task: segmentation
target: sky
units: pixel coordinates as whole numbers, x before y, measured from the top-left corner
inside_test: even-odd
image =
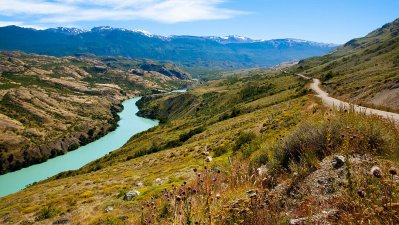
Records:
[[[342,44],[354,38],[363,36],[375,29],[399,17],[399,0],[393,0],[0,0],[0,26],[15,25],[40,29],[55,27],[75,27],[89,30],[96,26],[109,26],[123,28],[145,30],[155,34],[168,35],[224,36],[229,35],[238,35],[258,39],[294,38],[320,42]]]

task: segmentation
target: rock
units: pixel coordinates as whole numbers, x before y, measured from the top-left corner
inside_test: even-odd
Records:
[[[155,183],[160,184],[162,183],[162,179],[160,178],[156,178],[155,181]]]
[[[292,219],[289,221],[289,225],[300,225],[305,224],[305,223],[307,220],[307,218],[299,218],[297,219]]]
[[[246,192],[248,196],[248,197],[253,198],[255,198],[257,195],[257,190],[250,190]]]
[[[66,218],[62,218],[60,219],[59,219],[53,222],[54,225],[65,224],[69,224],[71,222],[70,219]]]
[[[335,169],[341,168],[345,163],[345,158],[344,156],[336,155],[333,157],[332,164]]]
[[[125,201],[129,201],[132,200],[132,199],[140,194],[141,193],[136,190],[134,189],[125,194],[124,199]]]
[[[314,224],[331,224],[327,221],[330,219],[336,217],[336,215],[338,212],[338,210],[334,209],[325,209],[327,210],[323,210],[321,213],[308,217],[299,218],[295,219],[291,219],[289,222],[289,225],[295,225]]]
[[[142,187],[143,185],[143,183],[142,182],[138,182],[134,185],[138,187]]]
[[[108,206],[105,210],[107,212],[112,212],[113,211],[113,207],[112,206]]]

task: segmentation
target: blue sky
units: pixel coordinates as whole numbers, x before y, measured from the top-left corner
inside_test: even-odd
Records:
[[[394,0],[0,0],[0,26],[11,25],[16,25],[28,27],[43,28],[63,26],[89,29],[95,26],[109,25],[115,27],[146,30],[160,35],[214,35],[218,36],[231,35],[239,35],[259,39],[294,38],[316,41],[341,44],[353,38],[363,36],[374,29],[399,17],[399,0]]]

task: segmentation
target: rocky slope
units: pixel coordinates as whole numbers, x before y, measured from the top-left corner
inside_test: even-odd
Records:
[[[399,111],[399,18],[370,33],[364,37],[351,40],[343,46],[325,56],[307,59],[302,61],[295,67],[295,71],[307,75],[320,78],[329,93],[344,100],[363,105],[395,111]]]
[[[124,58],[95,58],[67,57],[61,58],[39,55],[33,55],[16,52],[0,52],[0,134],[0,173],[18,169],[29,165],[41,162],[74,149],[103,135],[115,128],[118,119],[116,113],[121,110],[121,101],[128,98],[147,93],[156,93],[181,88],[190,83],[188,74],[181,71],[172,64],[160,64],[156,62],[145,60],[131,60]]]

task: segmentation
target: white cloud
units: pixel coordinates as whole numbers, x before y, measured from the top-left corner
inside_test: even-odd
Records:
[[[140,19],[151,20],[166,23],[173,23],[204,20],[215,20],[231,18],[245,13],[240,11],[224,8],[220,5],[227,0],[57,0],[53,1],[37,0],[0,0],[0,15],[14,16],[15,15],[21,16],[21,15],[39,18],[37,22],[44,23],[67,23],[83,21],[113,20],[126,21],[130,21]]]
[[[59,14],[71,12],[76,8],[68,5],[43,1],[27,0],[21,1],[23,0],[0,0],[0,11],[2,15],[26,14],[31,15],[55,14]]]

